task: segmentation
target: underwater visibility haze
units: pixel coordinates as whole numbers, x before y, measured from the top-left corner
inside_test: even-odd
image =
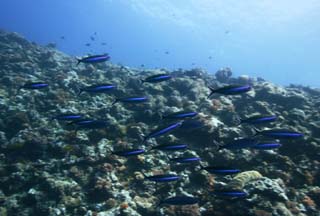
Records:
[[[319,74],[320,26],[320,0],[303,1],[275,0],[262,1],[208,0],[57,0],[2,0],[0,11],[0,216],[22,215],[53,216],[152,216],[320,216],[320,118],[319,114],[320,96]]]

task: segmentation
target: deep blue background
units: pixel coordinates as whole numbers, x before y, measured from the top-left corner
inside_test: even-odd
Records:
[[[281,4],[271,0],[269,4],[259,6],[254,0],[242,1],[222,0],[161,0],[143,0],[137,1],[129,0],[2,0],[0,4],[0,28],[20,33],[30,40],[43,44],[53,42],[57,44],[57,48],[72,55],[82,56],[88,54],[110,53],[113,62],[138,67],[142,64],[149,68],[162,67],[171,69],[200,67],[204,68],[210,72],[214,72],[221,67],[230,66],[236,75],[247,74],[251,76],[259,76],[280,84],[287,84],[292,83],[319,86],[320,15],[320,4],[312,0],[307,5],[301,1],[291,1],[283,0]],[[90,37],[96,32],[95,41],[91,41]],[[84,45],[91,42],[90,48]],[[200,2],[195,8],[194,2]],[[102,47],[102,41],[108,44]]]

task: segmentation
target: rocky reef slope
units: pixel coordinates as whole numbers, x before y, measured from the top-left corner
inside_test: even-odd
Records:
[[[152,215],[254,215],[258,216],[319,215],[320,207],[320,117],[319,113],[320,90],[299,86],[281,87],[257,78],[242,77],[233,78],[230,69],[223,69],[213,75],[199,69],[175,71],[136,69],[110,63],[84,64],[77,65],[77,60],[50,47],[42,47],[29,42],[17,34],[0,31],[0,211],[0,215]],[[282,142],[282,147],[277,150],[262,151],[250,149],[217,151],[216,143],[225,144],[237,138],[252,136],[254,132],[253,128],[247,125],[234,125],[235,116],[246,117],[256,114],[275,114],[280,118],[276,123],[265,125],[269,128],[289,128],[306,134],[303,139]],[[194,130],[176,130],[172,134],[149,140],[142,144],[142,137],[157,127],[167,125],[169,121],[161,121],[158,113],[170,113],[182,110],[192,110],[198,112],[197,121],[202,123],[202,127]],[[201,157],[203,165],[223,165],[228,164],[241,169],[240,177],[228,176],[224,177],[214,176],[202,170],[196,165],[178,165],[169,163],[168,158],[176,156],[196,156]],[[80,113],[89,118],[103,119],[108,122],[107,128],[92,130],[80,130],[75,133],[73,126],[51,119],[55,115],[68,112]],[[253,85],[253,90],[247,94],[232,96],[217,96],[207,99],[209,92],[208,86],[222,86],[232,83]],[[236,184],[248,192],[248,198],[234,200],[218,198],[207,192],[231,183]],[[199,204],[187,206],[157,206],[161,200],[170,196],[182,194],[197,196],[201,200]],[[117,91],[95,95],[84,93],[78,96],[79,89],[86,86],[101,83],[117,84]],[[144,180],[144,175],[168,173],[180,174],[183,178],[175,183],[157,184]],[[149,151],[151,146],[176,142],[187,143],[190,149],[176,153],[169,153],[158,151]],[[139,105],[111,104],[116,97],[137,96],[148,96],[148,103]],[[144,148],[148,153],[134,157],[126,158],[115,156],[110,152],[127,148]],[[160,73],[171,73],[174,77],[169,81],[157,84],[141,83],[141,78]],[[49,88],[40,90],[18,90],[24,83],[40,81],[49,83]]]

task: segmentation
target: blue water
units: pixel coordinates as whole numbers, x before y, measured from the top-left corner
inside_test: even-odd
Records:
[[[57,48],[69,54],[80,56],[90,53],[97,54],[108,52],[111,56],[112,62],[137,67],[143,64],[149,68],[167,68],[171,69],[200,67],[215,73],[219,68],[228,66],[232,68],[235,75],[246,74],[252,76],[259,76],[276,83],[286,85],[291,83],[315,86],[319,87],[320,16],[320,0],[303,1],[295,0],[274,0],[264,1],[248,0],[244,1],[232,0],[54,0],[2,0],[0,10],[0,28],[20,33],[31,40],[41,44],[56,43]],[[90,36],[94,36],[95,41],[90,40]],[[100,44],[105,41],[106,47]],[[90,43],[90,48],[84,45]]]

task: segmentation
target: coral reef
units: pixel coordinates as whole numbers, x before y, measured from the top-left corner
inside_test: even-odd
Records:
[[[319,162],[320,148],[320,119],[319,114],[320,90],[308,87],[291,85],[287,87],[278,86],[262,79],[245,76],[233,77],[230,68],[221,69],[214,75],[200,69],[169,71],[164,69],[137,69],[111,63],[87,64],[77,64],[76,59],[58,51],[52,46],[43,47],[27,41],[16,33],[0,31],[0,201],[0,215],[43,215],[47,216],[66,215],[147,215],[227,215],[318,216],[320,211],[320,166]],[[258,129],[285,128],[305,133],[304,139],[281,141],[282,147],[276,150],[239,149],[235,150],[224,149],[219,151],[214,143],[225,144],[237,138],[252,136],[255,130],[249,125],[235,125],[235,117],[248,117],[254,114],[277,115],[279,121],[269,124],[256,126]],[[180,128],[167,135],[149,139],[142,144],[143,137],[155,129],[170,124],[170,120],[161,120],[159,114],[177,112],[187,110],[199,113],[185,129]],[[200,169],[198,164],[171,164],[169,158],[199,156],[202,164],[222,166],[229,165],[243,170],[236,176],[214,176]],[[75,125],[52,118],[60,113],[79,113],[90,119],[104,120],[108,123],[102,128],[75,130]],[[219,87],[227,84],[250,84],[254,89],[247,94],[230,96],[216,95],[208,99],[209,92],[208,86]],[[220,187],[243,188],[249,195],[245,198],[233,200],[213,198],[208,192]],[[158,206],[162,199],[181,194],[200,198],[199,204],[187,206]],[[117,90],[96,94],[84,93],[78,96],[79,88],[108,82],[117,86]],[[144,175],[157,175],[167,173],[182,176],[179,181],[159,184],[145,180]],[[185,143],[189,146],[186,151],[168,152],[150,150],[152,146],[172,143]],[[117,97],[144,96],[149,99],[147,103],[135,104],[112,103]],[[117,156],[111,152],[131,148],[143,148],[146,154],[128,158]],[[140,83],[148,76],[162,73],[172,74],[173,78],[163,83]],[[48,82],[49,88],[34,90],[22,89],[17,91],[25,82]]]

